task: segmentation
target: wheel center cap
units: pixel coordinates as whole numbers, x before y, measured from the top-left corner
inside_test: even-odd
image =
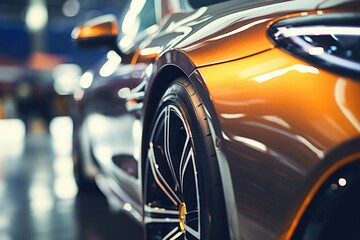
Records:
[[[186,204],[185,203],[181,203],[179,207],[179,223],[180,229],[183,233],[184,232],[186,228],[185,225],[185,217],[186,219],[185,215],[187,214]]]

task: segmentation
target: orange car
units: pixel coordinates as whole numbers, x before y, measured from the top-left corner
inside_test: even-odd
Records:
[[[187,0],[132,0],[121,18],[109,15],[94,19],[73,30],[72,37],[80,47],[107,47],[110,51],[80,78],[79,89],[75,92],[74,125],[74,157],[75,175],[80,189],[89,189],[96,182],[110,202],[124,210],[145,226],[145,239],[359,239],[360,203],[360,2],[356,0],[251,1]]]

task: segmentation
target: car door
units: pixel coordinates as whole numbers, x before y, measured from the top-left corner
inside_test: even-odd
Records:
[[[81,97],[80,111],[82,116],[81,138],[83,142],[89,143],[82,143],[90,156],[95,161],[94,165],[100,168],[105,181],[113,188],[111,192],[123,202],[128,202],[140,212],[142,208],[141,201],[141,174],[139,161],[141,132],[140,115],[142,104],[136,101],[141,98],[143,87],[143,78],[145,69],[153,60],[155,56],[138,59],[137,49],[140,43],[148,36],[157,30],[157,22],[161,17],[161,13],[156,13],[154,0],[134,1],[130,2],[125,13],[119,22],[119,36],[117,41],[121,54],[116,49],[108,51],[106,55],[91,69],[84,74],[80,80],[80,85],[84,91]]]

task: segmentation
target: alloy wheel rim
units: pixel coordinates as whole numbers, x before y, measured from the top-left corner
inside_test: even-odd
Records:
[[[150,139],[148,154],[148,166],[147,170],[145,200],[144,206],[145,222],[147,229],[147,235],[148,239],[200,239],[200,207],[199,186],[193,145],[191,133],[180,110],[175,105],[167,105],[161,111],[156,119]]]

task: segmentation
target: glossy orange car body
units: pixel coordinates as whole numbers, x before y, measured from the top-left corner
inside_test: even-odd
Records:
[[[186,77],[194,86],[203,102],[211,130],[221,177],[226,209],[227,223],[230,239],[291,239],[309,205],[322,186],[336,171],[353,162],[360,160],[360,87],[359,76],[354,78],[318,67],[279,48],[269,36],[268,30],[273,24],[285,19],[302,18],[338,13],[360,13],[360,4],[356,1],[287,1],[249,2],[241,4],[234,1],[182,12],[175,7],[158,22],[158,28],[134,47],[120,49],[128,59],[128,63],[134,66],[145,65],[140,81],[147,87],[134,90],[126,102],[128,109],[132,106],[140,110],[142,128],[141,149],[139,162],[140,176],[145,172],[147,142],[160,98],[172,81],[180,77]],[[140,193],[138,201],[140,216],[143,204]],[[165,1],[169,7],[174,1]]]

